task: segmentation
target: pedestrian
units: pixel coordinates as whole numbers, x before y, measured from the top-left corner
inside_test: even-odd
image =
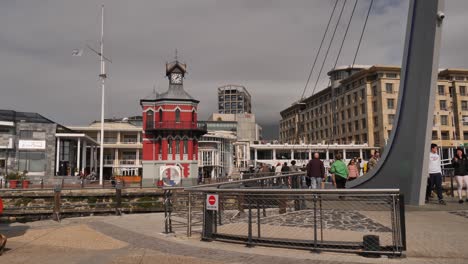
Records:
[[[270,171],[270,169],[269,169],[267,164],[265,162],[262,166],[261,170],[262,174],[264,174],[265,177]]]
[[[348,179],[346,180],[350,181],[355,180],[358,176],[359,178],[359,171],[356,165],[356,162],[354,158],[353,161],[352,159],[348,165]]]
[[[275,170],[275,175],[277,176],[281,175],[282,168],[281,163],[277,163]]]
[[[300,188],[301,184],[300,175],[295,175],[297,176],[292,176],[288,177],[288,181],[290,186],[295,189],[296,189]],[[299,167],[297,166],[296,165],[296,161],[294,160],[291,161],[291,166],[289,166],[289,172],[294,173],[296,173],[300,171]]]
[[[355,157],[354,159],[356,167],[358,171],[358,174],[360,177],[361,173],[361,162],[362,162],[361,158]]]
[[[5,248],[6,243],[7,241],[7,237],[5,235],[1,234],[0,235],[0,256],[2,255]],[[3,203],[1,197],[0,198],[0,216],[3,212]]]
[[[333,178],[334,184],[337,189],[344,189],[345,187],[346,181],[348,177],[348,170],[346,164],[342,161],[342,156],[339,152],[336,156],[335,160],[332,165],[329,172],[333,174]]]
[[[454,175],[457,182],[458,190],[457,189],[459,199],[459,203],[463,203],[462,194],[463,184],[464,182],[467,187],[466,192],[466,200],[468,203],[468,160],[466,156],[461,148],[457,148],[455,157],[453,158],[452,162],[454,169]]]
[[[376,167],[379,159],[380,159],[380,152],[377,150],[375,150],[374,154],[370,159],[368,162],[367,167],[367,171],[369,171]]]
[[[199,170],[197,181],[197,184],[201,184],[203,179],[203,175],[201,170]]]
[[[431,144],[431,151],[429,157],[429,173],[428,184],[426,190],[426,203],[428,202],[433,188],[435,187],[440,205],[447,205],[443,199],[442,188],[442,183],[441,162],[440,157],[437,152],[438,146],[435,144]]]
[[[284,162],[283,166],[281,168],[281,173],[283,174],[287,174],[290,170],[288,166],[287,162]]]
[[[325,176],[325,168],[323,163],[319,158],[319,153],[314,153],[313,158],[309,162],[306,167],[307,171],[306,176],[306,184],[309,189],[321,189],[322,187],[321,185]]]

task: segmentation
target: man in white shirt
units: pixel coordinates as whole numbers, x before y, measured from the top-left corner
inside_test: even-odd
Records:
[[[443,200],[442,189],[442,179],[441,162],[440,157],[437,153],[438,146],[435,144],[431,144],[431,150],[429,158],[430,158],[429,163],[429,174],[428,183],[426,191],[426,203],[428,202],[433,188],[435,186],[439,202],[439,204],[444,205],[447,203]]]

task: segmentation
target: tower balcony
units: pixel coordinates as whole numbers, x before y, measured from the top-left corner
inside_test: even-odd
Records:
[[[149,132],[166,131],[182,131],[180,130],[199,132],[197,133],[205,134],[207,131],[207,127],[206,123],[202,122],[180,121],[182,122],[169,121],[166,121],[162,122],[150,122],[146,123],[145,131]]]

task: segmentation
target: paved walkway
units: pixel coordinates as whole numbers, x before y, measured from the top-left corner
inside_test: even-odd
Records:
[[[146,214],[65,219],[60,223],[49,221],[42,221],[25,224],[0,225],[0,232],[9,235],[8,249],[0,259],[0,263],[52,263],[81,263],[85,264],[102,263],[258,263],[272,264],[279,263],[424,263],[468,263],[468,204],[459,205],[451,201],[447,207],[436,205],[407,209],[407,224],[408,249],[406,258],[397,259],[379,258],[366,258],[353,254],[323,253],[317,254],[302,250],[296,250],[261,247],[248,248],[242,245],[218,242],[200,242],[198,234],[188,239],[180,233],[173,235],[165,235],[161,233],[163,226],[163,214]]]

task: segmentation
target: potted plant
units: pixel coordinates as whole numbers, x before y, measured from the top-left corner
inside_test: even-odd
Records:
[[[17,188],[19,180],[20,180],[20,174],[17,172],[10,172],[6,177],[7,182],[8,180],[9,186],[9,187],[13,189]]]
[[[21,176],[20,180],[22,181],[22,187],[23,189],[27,189],[29,186],[30,182],[27,177],[28,170],[24,170],[22,175]]]

